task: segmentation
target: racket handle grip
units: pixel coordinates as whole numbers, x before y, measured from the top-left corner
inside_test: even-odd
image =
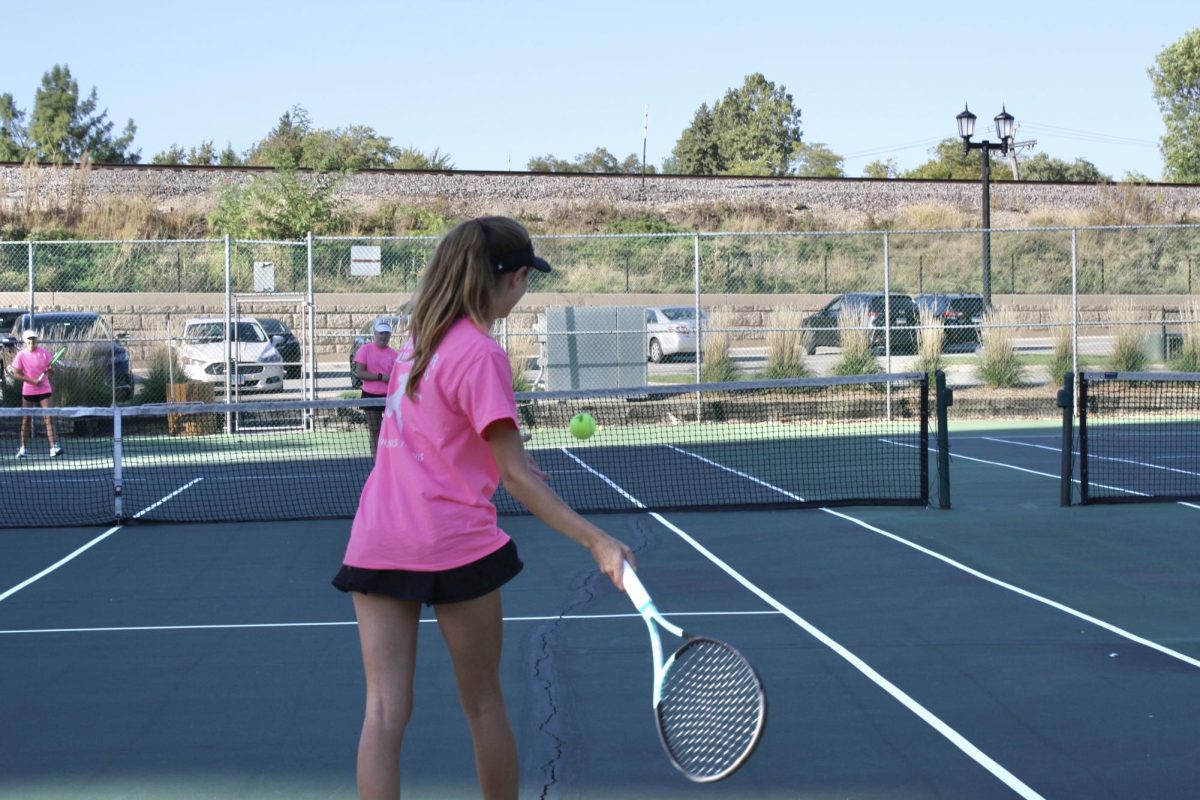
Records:
[[[622,579],[625,591],[639,612],[652,605],[652,601],[647,591],[628,562],[624,562]]]

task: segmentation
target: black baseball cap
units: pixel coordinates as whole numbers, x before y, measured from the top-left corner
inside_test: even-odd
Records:
[[[551,267],[547,261],[534,255],[532,242],[528,242],[521,247],[499,255],[492,253],[492,259],[494,270],[497,274],[508,272],[514,272],[525,266],[529,266],[542,272],[550,273]]]

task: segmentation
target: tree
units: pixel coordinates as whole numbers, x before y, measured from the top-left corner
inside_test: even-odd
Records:
[[[844,177],[844,158],[835,153],[822,143],[805,144],[801,143],[796,150],[796,163],[795,174],[800,177]]]
[[[1164,176],[1167,181],[1186,183],[1200,183],[1200,27],[1190,31],[1183,37],[1160,52],[1153,67],[1148,70],[1153,84],[1153,95],[1162,113],[1166,131],[1160,141],[1160,150],[1164,159]]]
[[[0,96],[0,162],[14,162],[24,160],[29,153],[29,144],[27,132],[24,122],[25,113],[16,107],[12,94],[6,93]]]
[[[167,150],[155,154],[151,159],[151,164],[158,165],[178,165],[184,163],[187,153],[181,146],[173,143]]]
[[[683,132],[673,151],[676,165],[684,174],[742,174],[781,175],[792,174],[794,156],[801,140],[801,114],[783,85],[777,87],[759,72],[746,77],[741,89],[731,89],[709,110],[706,104],[700,107],[690,127]]]
[[[954,179],[958,180],[981,179],[982,175],[981,157],[979,151],[963,152],[962,140],[958,138],[948,138],[943,140],[930,151],[934,158],[903,174],[905,178],[918,179]],[[994,177],[1004,167],[1004,163],[993,153],[989,153],[991,164],[990,168]]]
[[[885,161],[876,160],[867,164],[863,170],[863,177],[881,179],[889,179],[898,177],[899,173],[898,167],[893,159],[888,159]]]
[[[1079,158],[1070,163],[1041,152],[1020,163],[1019,172],[1022,180],[1092,183],[1104,183],[1111,182],[1111,177],[1101,173],[1095,165],[1085,159]]]
[[[674,162],[679,174],[718,174],[723,171],[725,165],[721,160],[712,113],[706,104],[702,104],[695,114],[691,125],[683,131],[672,153]]]
[[[298,105],[282,115],[276,127],[247,153],[246,162],[251,165],[272,166],[286,169],[305,168],[319,171],[344,173],[367,169],[453,170],[449,154],[442,154],[437,149],[427,155],[414,148],[401,148],[393,146],[390,139],[365,126],[352,126],[334,129],[316,129],[312,127],[307,111]]]
[[[568,162],[551,155],[530,159],[526,167],[529,171],[542,172],[613,174],[641,174],[642,164],[638,156],[632,153],[623,160],[619,160],[605,148],[600,147],[591,153],[578,155],[574,162]],[[652,174],[657,170],[652,166],[647,166],[646,172]]]
[[[112,136],[114,123],[107,119],[107,109],[98,112],[99,102],[95,86],[84,100],[80,101],[79,88],[67,65],[56,65],[48,72],[44,73],[41,84],[36,93],[33,111],[26,127],[25,113],[16,107],[11,94],[0,95],[0,160],[23,160],[31,158],[40,162],[64,163],[81,161],[85,156],[94,163],[139,163],[140,151],[130,149],[137,129],[132,119],[128,120],[120,136]]]

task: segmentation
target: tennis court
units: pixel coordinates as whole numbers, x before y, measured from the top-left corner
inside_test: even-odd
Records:
[[[1189,702],[1200,681],[1200,502],[1060,507],[1062,429],[1054,420],[981,423],[953,418],[949,426],[953,509],[912,505],[847,505],[644,511],[671,498],[643,498],[629,466],[635,457],[700,502],[696,482],[758,498],[763,491],[804,496],[811,476],[789,479],[769,458],[709,442],[700,462],[686,444],[688,425],[675,426],[672,444],[632,446],[677,452],[618,456],[602,445],[611,421],[588,443],[555,442],[551,472],[582,497],[619,494],[625,507],[606,508],[593,519],[635,547],[641,577],[663,613],[690,631],[730,641],[755,665],[767,689],[769,708],[765,737],[744,768],[724,782],[699,788],[679,776],[662,753],[650,708],[651,662],[645,627],[629,602],[591,569],[588,555],[527,516],[505,515],[501,524],[517,541],[527,568],[505,591],[506,639],[503,678],[522,758],[522,796],[552,798],[794,797],[817,798],[1188,797],[1200,778],[1200,719]],[[0,536],[0,797],[352,797],[363,687],[350,601],[328,585],[342,554],[350,522],[334,520],[9,528]],[[448,657],[433,623],[422,629],[415,714],[405,743],[404,784],[407,797],[477,797],[466,726],[458,709]],[[870,436],[860,427],[825,432],[880,451],[917,453],[911,424]],[[165,496],[205,473],[195,464],[155,490]],[[1138,483],[1137,473],[1105,479]]]

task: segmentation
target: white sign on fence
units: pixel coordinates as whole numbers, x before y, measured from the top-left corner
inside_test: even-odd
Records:
[[[381,272],[381,246],[351,246],[351,252],[350,275],[355,276],[379,276]]]
[[[253,288],[254,292],[275,292],[275,266],[273,262],[267,261],[257,261],[253,263]]]

